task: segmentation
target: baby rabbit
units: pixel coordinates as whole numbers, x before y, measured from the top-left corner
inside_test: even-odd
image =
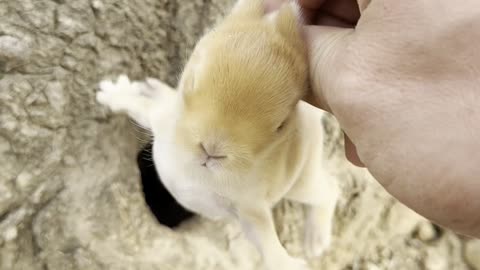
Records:
[[[303,44],[293,5],[286,4],[276,13],[264,17],[263,0],[244,0],[238,2],[224,20],[198,42],[185,68],[176,91],[158,80],[149,78],[145,81],[131,81],[124,75],[116,81],[102,81],[96,99],[115,112],[124,112],[153,133],[153,155],[155,166],[165,186],[184,207],[203,216],[213,219],[233,217],[239,221],[246,235],[259,250],[268,269],[276,270],[308,269],[303,260],[291,257],[281,244],[276,233],[271,211],[272,207],[283,198],[294,200],[306,204],[305,247],[308,256],[318,256],[330,244],[332,221],[339,192],[335,178],[324,168],[322,118],[324,113],[300,100],[308,88],[306,49]]]

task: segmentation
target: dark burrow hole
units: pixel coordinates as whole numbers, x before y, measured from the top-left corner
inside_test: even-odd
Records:
[[[152,145],[148,144],[140,152],[137,157],[138,166],[141,174],[142,186],[145,200],[150,209],[158,221],[160,223],[171,228],[174,228],[184,221],[194,216],[192,213],[181,206],[166,189],[160,180],[153,163],[152,156]]]

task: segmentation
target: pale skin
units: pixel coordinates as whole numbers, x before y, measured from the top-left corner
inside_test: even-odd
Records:
[[[299,0],[300,5],[304,8],[307,22],[304,28],[306,41],[309,47],[311,79],[316,105],[333,113],[347,136],[346,145],[347,158],[358,166],[365,166],[389,193],[420,214],[443,226],[465,235],[480,237],[480,57],[478,49],[480,42],[480,5],[477,0],[454,1],[444,0],[325,0]],[[283,1],[275,0],[266,0],[267,10],[273,10]]]

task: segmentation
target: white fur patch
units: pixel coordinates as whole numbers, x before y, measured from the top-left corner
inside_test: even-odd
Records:
[[[270,23],[274,23],[276,18],[278,14],[278,11],[274,11],[276,12],[273,12],[269,14],[266,16],[265,17],[266,20]]]

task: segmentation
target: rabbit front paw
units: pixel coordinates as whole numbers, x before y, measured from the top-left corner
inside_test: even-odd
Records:
[[[331,235],[329,231],[322,230],[322,228],[316,227],[310,224],[305,227],[304,247],[307,257],[311,258],[315,258],[321,256],[324,252],[330,245],[331,241]]]
[[[96,94],[96,98],[99,103],[109,108],[114,112],[127,111],[134,101],[135,102],[141,95],[141,89],[137,83],[133,82],[125,75],[120,75],[116,81],[107,80],[101,81],[99,85],[100,89]]]

